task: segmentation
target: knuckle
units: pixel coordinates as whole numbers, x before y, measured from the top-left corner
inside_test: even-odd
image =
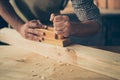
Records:
[[[36,30],[34,30],[34,33],[36,34],[40,33]]]
[[[56,20],[57,19],[62,19],[62,16],[60,15],[57,16],[56,15],[54,19]]]
[[[68,28],[70,25],[71,25],[69,21],[66,21],[65,24]]]
[[[39,40],[40,42],[44,40],[44,38],[40,37],[39,36]]]
[[[24,31],[26,32],[30,32],[30,29],[28,28]]]
[[[53,25],[55,29],[57,26],[57,24],[55,23]]]
[[[39,23],[36,22],[32,23],[32,27],[36,27],[38,24]]]
[[[35,32],[35,29],[30,29],[32,34],[33,33]]]
[[[68,17],[69,16],[63,15],[63,18],[67,19]]]
[[[37,40],[37,36],[33,36],[32,40],[33,38],[33,40]]]

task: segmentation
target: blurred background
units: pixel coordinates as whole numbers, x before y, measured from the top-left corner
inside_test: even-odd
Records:
[[[105,45],[108,46],[119,46],[120,44],[120,0],[94,0],[95,5],[98,6],[99,10],[100,8],[100,12],[102,17],[103,25],[106,29],[105,34]],[[76,19],[76,14],[75,16],[74,11],[72,7],[71,1],[69,0],[68,4],[67,5],[64,10],[61,11],[62,14],[66,14],[73,15],[71,16],[74,21],[78,21]],[[3,26],[8,26],[8,25],[0,16],[0,28],[5,27]]]
[[[100,9],[101,16],[102,16],[103,25],[106,29],[105,34],[105,45],[108,46],[119,46],[120,44],[120,0],[94,0],[95,5]],[[72,7],[70,0],[66,8],[62,11],[60,12],[63,13],[72,13],[70,14],[74,13],[74,11]]]

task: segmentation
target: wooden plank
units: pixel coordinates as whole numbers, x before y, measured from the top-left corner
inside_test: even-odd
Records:
[[[49,79],[54,80],[86,80],[114,80],[116,79],[103,75],[87,70],[69,64],[57,62],[58,61],[49,58],[43,57],[45,56],[40,56],[39,54],[26,50],[22,48],[17,48],[14,46],[0,46],[0,80],[51,80]]]
[[[53,28],[49,27],[47,28],[49,29],[37,29],[41,32],[44,32],[46,34],[42,37],[44,38],[43,42],[56,45],[63,46],[63,47],[69,45],[70,43],[70,39],[68,38],[64,38],[60,35],[55,34]]]
[[[78,45],[73,45],[66,47],[62,47],[48,44],[36,42],[24,39],[14,30],[8,29],[5,28],[5,29],[0,30],[0,40],[8,43],[17,47],[18,47],[34,52],[44,56],[47,56],[57,61],[61,61],[66,62],[79,67],[96,72],[102,74],[118,79],[120,79],[120,54],[118,54],[111,52],[102,50],[89,47]]]
[[[70,39],[60,39],[62,40],[51,39],[45,38],[43,42],[42,40],[42,42],[50,44],[57,45],[63,47],[70,45]]]
[[[63,36],[55,34],[54,31],[54,29],[52,27],[48,26],[47,29],[37,29],[40,31],[45,33],[45,36],[43,37],[50,39],[62,39],[63,37]]]

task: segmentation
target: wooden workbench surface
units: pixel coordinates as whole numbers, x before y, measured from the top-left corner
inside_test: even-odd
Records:
[[[62,62],[58,62],[54,60],[50,59],[46,57],[40,56],[40,55],[33,52],[28,51],[21,48],[17,48],[14,46],[0,46],[0,80],[116,80],[116,79],[100,74],[87,70],[68,64]]]
[[[14,78],[15,74],[19,79],[18,80],[24,79],[25,80],[34,80],[34,78],[38,79],[38,77],[44,80],[45,77],[48,80],[52,78],[54,79],[52,80],[60,80],[58,79],[67,80],[81,80],[79,79],[86,80],[102,80],[119,80],[120,78],[120,54],[103,50],[97,49],[90,47],[79,45],[76,44],[65,47],[56,46],[51,44],[47,44],[33,41],[25,39],[22,37],[21,37],[19,33],[12,29],[5,28],[0,30],[0,41],[2,41],[12,45],[10,48],[2,47],[0,49],[0,54],[4,56],[1,56],[0,59],[0,68],[1,70],[0,75],[4,76],[0,78],[3,78],[2,80],[8,80],[4,78],[10,77]],[[51,59],[46,59],[49,57]],[[17,80],[15,79],[10,79],[13,80]],[[70,64],[72,65],[68,65],[68,63]]]

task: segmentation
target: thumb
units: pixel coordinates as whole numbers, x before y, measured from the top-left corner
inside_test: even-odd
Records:
[[[50,21],[53,21],[54,20],[55,14],[53,12],[50,17]]]

